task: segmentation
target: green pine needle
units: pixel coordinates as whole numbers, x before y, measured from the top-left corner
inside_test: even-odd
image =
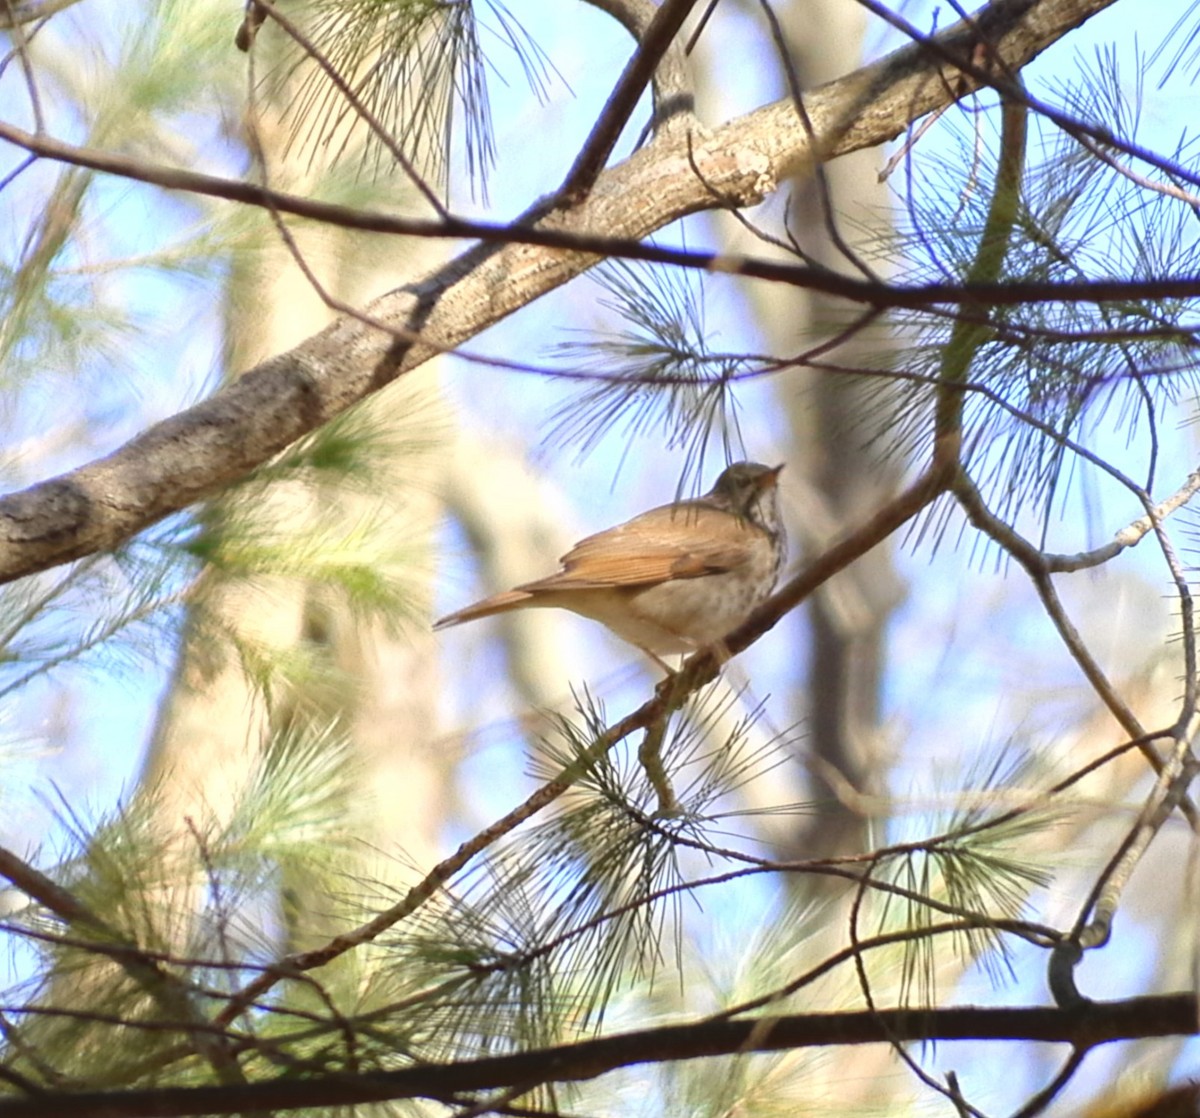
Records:
[[[685,475],[700,473],[710,444],[718,443],[723,462],[745,457],[735,390],[736,381],[751,368],[746,357],[711,350],[707,339],[702,281],[691,271],[623,262],[604,264],[592,274],[608,295],[600,303],[623,321],[624,328],[586,340],[564,342],[555,347],[556,358],[567,368],[563,376],[582,377],[585,386],[553,414],[547,442],[576,447],[581,457],[591,452],[609,435],[619,432],[624,444],[638,437],[653,437],[685,455]]]

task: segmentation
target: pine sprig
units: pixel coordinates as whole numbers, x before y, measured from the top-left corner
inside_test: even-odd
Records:
[[[486,176],[496,157],[487,74],[500,72],[491,53],[498,46],[514,57],[534,96],[543,99],[555,70],[539,45],[500,0],[486,0],[486,16],[472,0],[447,3],[434,0],[311,0],[312,37],[331,65],[346,78],[359,97],[417,166],[431,166],[434,180],[446,182],[456,123],[461,122],[469,181],[486,196]],[[352,110],[319,70],[305,65],[299,93],[288,102],[293,142],[314,151],[331,148],[336,156],[357,150],[378,175],[391,160],[387,150],[374,135],[356,127]]]
[[[324,859],[331,843],[348,837],[352,824],[351,804],[358,781],[352,739],[336,718],[318,726],[302,719],[272,735],[257,755],[242,795],[213,845],[214,857],[229,859],[231,865],[248,855],[276,863],[283,859],[295,859],[307,864]]]
[[[588,339],[563,342],[554,347],[554,356],[572,377],[582,374],[586,386],[552,414],[547,442],[577,448],[581,457],[593,451],[605,437],[617,432],[626,444],[639,437],[655,436],[670,449],[684,451],[684,476],[701,474],[709,446],[715,442],[725,463],[745,456],[734,385],[751,367],[746,356],[718,352],[709,346],[702,281],[688,271],[616,261],[602,266],[592,275],[606,293],[600,304],[619,317],[623,327]]]
[[[973,767],[965,776],[959,805],[943,816],[922,817],[922,826],[940,836],[932,840],[901,845],[881,858],[877,877],[906,891],[908,895],[882,893],[877,910],[877,932],[899,927],[917,933],[949,918],[966,917],[978,923],[949,935],[952,949],[961,961],[978,965],[995,986],[1012,977],[1011,944],[1000,924],[1025,919],[1032,892],[1047,885],[1052,877],[1042,864],[1038,847],[1025,840],[1044,834],[1046,827],[1061,819],[1062,806],[1038,801],[1021,811],[1003,811],[1000,791],[1023,783],[1033,764],[1028,757],[1016,760],[1007,746],[984,768]],[[901,1004],[934,1005],[941,956],[933,937],[917,935],[907,942],[901,955],[899,982]]]
[[[1051,510],[1065,499],[1070,481],[1086,469],[1066,444],[1090,434],[1107,414],[1118,415],[1127,445],[1153,431],[1159,408],[1200,387],[1194,372],[1200,311],[1196,300],[1130,299],[1103,303],[1033,303],[964,308],[964,313],[987,316],[987,333],[974,358],[964,399],[963,442],[966,462],[994,512],[1002,516],[1033,515],[1046,530]],[[1152,191],[1098,159],[1073,136],[1043,132],[1040,147],[1031,146],[1017,231],[1005,261],[1003,282],[1069,283],[1114,277],[1147,281],[1200,268],[1200,242],[1190,208],[1177,199]],[[970,265],[988,201],[972,186],[975,179],[989,181],[991,169],[979,166],[974,137],[962,138],[957,156],[926,160],[907,207],[910,228],[897,243],[899,267],[909,281],[961,281]],[[906,453],[927,453],[929,405],[950,323],[921,314],[896,316],[905,334],[914,338],[900,369],[926,383],[910,383],[887,437]],[[1096,121],[1135,141],[1139,119],[1113,56],[1101,55],[1092,71],[1056,95],[1079,119]],[[1175,159],[1196,166],[1196,140],[1181,140]],[[970,391],[970,385],[985,388],[993,398]]]
[[[681,859],[697,848],[710,849],[715,825],[725,827],[742,812],[729,801],[743,785],[772,769],[788,751],[789,736],[772,735],[759,742],[754,731],[762,706],[745,711],[729,729],[729,715],[743,697],[711,688],[695,696],[668,728],[662,746],[663,766],[678,789],[679,815],[663,818],[656,814],[658,795],[634,755],[619,750],[594,758],[590,745],[605,724],[604,709],[586,693],[576,696],[576,718],[558,718],[556,735],[543,738],[534,768],[545,777],[567,770],[578,774],[557,815],[534,828],[522,843],[522,861],[547,903],[546,930],[562,971],[583,977],[577,983],[580,1021],[600,1023],[615,993],[635,982],[652,987],[661,968],[669,961],[678,972],[682,961],[683,903],[689,892]]]
[[[344,605],[360,620],[377,620],[391,630],[424,617],[425,591],[419,574],[428,560],[423,549],[405,550],[388,529],[388,517],[382,512],[347,522],[334,515],[315,522],[308,516],[306,526],[298,529],[297,520],[279,513],[273,518],[265,508],[235,501],[227,511],[210,519],[205,529],[186,543],[186,552],[226,578],[240,579],[250,590],[259,582],[265,589],[270,579],[290,579],[316,596],[329,595],[332,602]]]
[[[164,650],[172,647],[184,595],[187,571],[176,553],[154,541],[135,541],[111,555],[88,559],[73,565],[65,573],[55,572],[14,583],[0,590],[0,699],[14,694],[34,681],[70,665],[121,673],[161,662]]]
[[[295,1035],[321,1036],[336,1046],[338,1032],[348,1023],[358,1046],[357,1058],[382,1068],[416,1060],[448,1060],[553,1044],[572,1034],[572,1002],[562,994],[562,974],[539,948],[545,927],[537,897],[503,852],[480,860],[459,882],[443,890],[394,933],[383,938],[374,950],[357,998],[339,998],[343,1021],[328,1012],[315,1014],[326,1023],[314,1028],[311,1019],[286,1028]]]

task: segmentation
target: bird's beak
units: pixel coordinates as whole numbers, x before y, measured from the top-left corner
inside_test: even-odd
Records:
[[[786,463],[782,463],[761,475],[758,481],[759,487],[764,490],[771,488],[777,485],[779,476]]]

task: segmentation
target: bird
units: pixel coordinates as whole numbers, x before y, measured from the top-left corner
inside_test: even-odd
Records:
[[[519,608],[562,608],[599,622],[673,674],[661,657],[688,653],[715,644],[743,622],[772,591],[786,558],[786,536],[779,508],[777,484],[783,465],[770,467],[754,462],[738,462],[725,468],[708,494],[655,507],[625,522],[583,539],[562,557],[559,571],[475,602],[434,622],[435,631]]]

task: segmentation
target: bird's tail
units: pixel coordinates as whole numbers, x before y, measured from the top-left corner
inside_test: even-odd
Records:
[[[495,614],[519,608],[528,603],[534,596],[528,591],[513,589],[482,600],[441,618],[434,623],[433,630],[439,630]]]

